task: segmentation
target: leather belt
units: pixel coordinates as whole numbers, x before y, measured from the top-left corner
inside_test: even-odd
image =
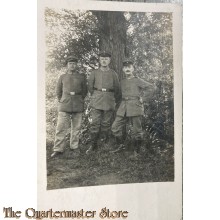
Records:
[[[66,93],[72,96],[77,95],[83,95],[79,92],[68,92],[70,93]]]
[[[113,89],[109,89],[103,88],[102,89],[94,88],[94,90],[105,92],[114,92],[114,90]]]
[[[134,100],[139,100],[139,97],[123,97],[122,99],[123,101]]]

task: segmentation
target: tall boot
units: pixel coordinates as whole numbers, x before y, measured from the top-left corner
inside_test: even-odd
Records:
[[[115,139],[117,147],[115,150],[111,151],[111,153],[116,153],[121,151],[125,149],[125,146],[123,144],[123,140],[121,136],[117,136],[116,138],[115,136]]]
[[[134,144],[135,148],[134,150],[138,155],[140,152],[140,150],[142,142],[141,140],[135,140],[135,146]]]
[[[140,155],[139,152],[140,154],[140,149],[142,141],[140,140],[134,140],[132,141],[133,145],[133,156],[132,154],[129,158],[133,160],[137,160],[139,155]]]
[[[108,142],[109,138],[109,133],[110,132],[106,131],[102,133],[103,137],[102,136],[102,141],[106,144]]]
[[[98,138],[99,134],[97,133],[91,133],[91,142],[90,140],[91,144],[87,151],[86,150],[86,154],[88,154],[97,149],[98,148],[97,141],[98,143]]]

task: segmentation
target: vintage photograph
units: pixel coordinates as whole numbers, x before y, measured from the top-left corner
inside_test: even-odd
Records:
[[[175,182],[174,155],[174,78],[173,55],[173,14],[169,12],[141,12],[119,11],[83,10],[73,10],[66,8],[59,9],[47,7],[44,12],[46,30],[45,34],[46,50],[45,71],[46,131],[46,144],[47,190],[90,186],[120,184],[158,182]]]

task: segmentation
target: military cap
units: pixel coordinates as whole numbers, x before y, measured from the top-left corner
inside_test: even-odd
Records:
[[[123,66],[132,65],[133,65],[133,61],[129,59],[127,59],[123,61]]]
[[[77,62],[78,61],[77,57],[73,56],[68,56],[66,59],[66,63],[71,62]]]
[[[111,54],[109,52],[105,51],[101,51],[98,55],[100,56],[98,57],[111,57]]]

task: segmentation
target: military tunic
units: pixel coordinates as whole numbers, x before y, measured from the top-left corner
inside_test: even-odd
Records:
[[[119,82],[117,74],[112,70],[110,69],[107,71],[102,71],[101,69],[97,69],[92,72],[88,80],[88,88],[91,95],[91,102],[90,104],[92,108],[92,114],[91,133],[97,133],[100,131],[100,127],[103,132],[107,132],[110,130],[112,117],[113,117],[113,111],[115,108],[115,103],[119,101],[120,97],[120,93]]]
[[[141,117],[144,113],[144,108],[143,103],[140,98],[143,92],[143,98],[145,102],[152,95],[153,91],[153,85],[137,77],[133,77],[131,78],[126,78],[121,81],[122,100],[118,109],[115,120],[112,126],[112,131],[115,136],[120,137],[122,136],[122,130],[128,120],[132,125],[132,135],[133,139],[139,140],[143,138],[143,134],[141,122]]]
[[[56,90],[57,98],[59,102],[58,109],[59,112],[83,112],[84,110],[84,99],[87,94],[87,88],[85,75],[84,75],[77,73],[70,74],[66,73],[66,74],[61,75],[58,81]]]
[[[119,82],[117,74],[112,70],[110,69],[107,71],[103,71],[99,69],[98,70],[94,70],[91,74],[88,80],[88,87],[89,91],[91,94],[91,107],[95,108],[96,109],[108,111],[106,110],[114,110],[115,108],[115,104],[119,99],[120,94],[119,93]]]
[[[128,79],[126,78],[121,81],[122,101],[117,112],[117,115],[122,116],[126,115],[128,117],[144,115],[144,109],[143,104],[140,100],[141,95],[142,91],[144,93],[143,97],[144,101],[152,95],[153,89],[153,85],[137,77],[132,77],[134,78]]]
[[[85,75],[82,75],[78,73],[69,74],[67,73],[62,75],[61,75],[58,81],[56,91],[58,102],[58,118],[54,146],[53,150],[59,152],[63,152],[66,144],[66,136],[70,126],[71,126],[70,137],[70,149],[74,149],[78,148],[79,136],[81,126],[82,118],[82,113],[84,109],[84,99],[87,94],[87,88]]]

